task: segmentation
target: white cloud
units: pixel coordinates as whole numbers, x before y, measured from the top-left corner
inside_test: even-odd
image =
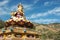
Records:
[[[33,5],[29,4],[31,5],[23,4],[24,9],[27,10],[31,10]]]
[[[54,0],[56,1],[50,1],[44,2],[44,6],[47,6],[56,5],[60,4],[60,1],[58,0]]]
[[[37,13],[30,15],[32,16],[27,17],[27,19],[38,18],[39,17],[43,17],[53,14],[57,16],[60,16],[60,7],[57,7],[51,10],[46,11],[48,12],[41,13]]]
[[[34,0],[33,4],[35,4],[39,1],[41,0]]]
[[[50,2],[46,2],[45,1],[44,6],[49,6],[50,4]]]
[[[45,2],[44,1],[44,6],[50,6],[54,4],[57,4],[57,2],[53,1],[49,2],[49,1]]]
[[[51,23],[55,23],[59,21],[59,19],[34,19],[36,20],[31,20],[32,22],[41,23],[46,24]]]
[[[8,3],[10,1],[8,0],[4,0],[0,2],[0,6],[2,6]]]

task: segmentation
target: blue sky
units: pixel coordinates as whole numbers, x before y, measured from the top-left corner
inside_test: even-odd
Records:
[[[24,7],[24,11],[26,18],[27,19],[31,21],[32,22],[41,23],[45,24],[52,23],[60,23],[60,0],[0,0],[0,19],[4,20],[4,21],[8,20],[11,16],[10,14],[12,11],[16,11],[17,9],[17,5],[21,3],[22,3],[23,7]]]

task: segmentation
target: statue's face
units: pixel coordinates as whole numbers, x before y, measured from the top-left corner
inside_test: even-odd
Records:
[[[19,15],[21,13],[16,13]]]

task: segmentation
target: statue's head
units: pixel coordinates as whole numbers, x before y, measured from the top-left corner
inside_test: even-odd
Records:
[[[18,7],[19,9],[23,9],[23,8],[22,4],[19,4]]]

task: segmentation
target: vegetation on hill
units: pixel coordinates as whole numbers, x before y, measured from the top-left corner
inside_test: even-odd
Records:
[[[3,28],[5,24],[4,21],[0,20],[0,28]]]

